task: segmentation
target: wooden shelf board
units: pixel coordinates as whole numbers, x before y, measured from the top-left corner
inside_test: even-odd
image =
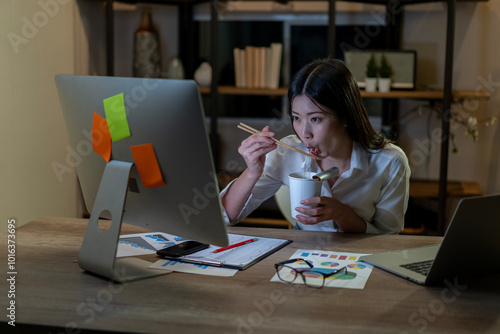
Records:
[[[119,2],[133,4],[141,3],[158,4],[163,4],[167,5],[169,4],[174,5],[178,5],[184,3],[194,4],[203,3],[209,2],[211,0],[116,0],[114,1]],[[96,0],[99,1],[104,1],[102,0]]]
[[[446,0],[399,0],[400,5],[408,5],[421,3],[438,2],[446,2]],[[376,4],[385,5],[390,1],[388,0],[339,0],[341,1],[350,2],[361,3]],[[490,0],[488,0],[457,0],[457,2],[486,2]]]
[[[220,85],[222,86],[218,86],[218,93],[228,95],[256,95],[279,96],[286,96],[288,93],[288,87],[281,87],[277,89],[257,88],[238,88],[234,86],[224,85]],[[202,94],[210,94],[210,87],[199,87]]]
[[[239,223],[239,226],[244,226],[263,227],[280,228],[291,229],[292,227],[290,223],[287,220],[283,219],[261,218],[252,217],[248,217],[244,219]]]
[[[444,91],[433,91],[429,90],[419,91],[401,91],[394,90],[386,93],[376,92],[367,92],[361,89],[361,96],[364,98],[394,98],[415,99],[419,99],[438,100],[443,99],[444,95]],[[466,91],[456,90],[458,91],[453,91],[453,98],[457,99],[474,98],[485,100],[489,99],[490,94],[486,92]]]
[[[409,192],[411,197],[426,198],[438,198],[439,188],[439,182],[431,180],[410,180],[410,188]],[[447,186],[447,195],[451,197],[461,197],[481,195],[483,194],[482,190],[479,185],[475,182],[461,181],[448,181]]]
[[[119,2],[130,3],[145,3],[170,4],[193,3],[203,3],[210,2],[210,0],[115,0]],[[362,3],[373,4],[386,5],[390,0],[341,0],[339,1],[346,2]],[[446,2],[446,0],[398,0],[403,5],[408,5],[421,3],[434,2]],[[490,0],[457,0],[457,2],[486,2]],[[237,0],[248,2],[271,1],[269,0]],[[288,0],[291,1],[305,1],[303,0]],[[96,1],[105,1],[103,0],[93,0]]]
[[[374,92],[367,92],[364,90],[360,90],[362,98],[383,98],[406,99],[416,99],[439,100],[443,99],[444,95],[443,91],[412,91],[394,90],[386,93]],[[234,86],[224,85],[218,86],[218,93],[224,95],[256,95],[279,96],[286,96],[288,93],[288,87],[281,87],[277,89],[270,89],[256,88],[252,89],[244,88],[238,88]],[[457,99],[474,98],[485,100],[490,99],[490,95],[488,92],[474,91],[466,91],[458,90],[453,92],[453,98]],[[210,87],[200,87],[201,94],[210,94]]]

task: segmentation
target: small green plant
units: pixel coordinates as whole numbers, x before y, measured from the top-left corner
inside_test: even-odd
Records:
[[[383,54],[382,53],[381,60],[381,65],[379,71],[380,77],[383,78],[390,78],[393,74],[393,70],[387,59],[387,57]]]
[[[375,78],[377,77],[379,72],[379,68],[375,58],[375,55],[373,54],[372,53],[366,65],[366,77],[371,78]]]

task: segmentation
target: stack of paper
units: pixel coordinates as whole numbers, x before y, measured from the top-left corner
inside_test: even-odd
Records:
[[[235,48],[233,51],[234,55],[235,73],[235,79],[236,87],[243,88],[262,88],[277,89],[279,86],[281,66],[282,50],[282,43],[272,43],[270,47],[262,47],[248,46],[243,49]]]
[[[291,243],[290,240],[271,238],[249,236],[229,233],[228,236],[230,246],[221,248],[217,246],[212,245],[208,248],[195,253],[176,258],[165,257],[166,260],[157,261],[151,268],[187,272],[195,272],[212,275],[215,274],[213,270],[206,270],[213,266],[221,268],[228,268],[238,270],[243,270],[256,263],[271,254]],[[158,250],[175,245],[187,240],[181,237],[161,232],[155,232],[151,233],[145,233],[121,235],[119,241],[117,253],[117,257],[134,256],[138,255],[155,254]],[[221,271],[220,275],[224,275],[233,276],[234,271]],[[196,266],[186,266],[187,263],[198,265]]]

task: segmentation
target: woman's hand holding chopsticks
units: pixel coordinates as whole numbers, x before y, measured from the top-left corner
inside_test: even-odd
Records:
[[[247,167],[243,172],[228,189],[225,195],[221,196],[221,200],[229,220],[233,221],[241,211],[253,188],[263,172],[265,163],[266,154],[277,148],[277,144],[273,137],[274,133],[269,131],[269,127],[267,126],[260,131],[254,129],[245,131],[250,132],[251,130],[252,135],[244,140],[239,147],[238,151],[244,159]]]
[[[238,150],[239,154],[244,158],[248,171],[249,175],[256,180],[260,177],[263,171],[265,162],[266,154],[277,148],[277,142],[273,139],[274,133],[269,131],[269,127],[267,126],[260,132],[254,129],[245,131],[249,132],[252,131],[252,135],[244,140],[241,144]],[[241,124],[237,126],[240,128]]]

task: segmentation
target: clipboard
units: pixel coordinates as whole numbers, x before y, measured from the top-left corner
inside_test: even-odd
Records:
[[[212,245],[208,248],[195,253],[179,257],[171,257],[165,256],[161,258],[177,261],[202,265],[207,265],[234,269],[243,270],[249,267],[282,248],[291,243],[292,240],[258,237],[236,234],[228,234],[229,242],[230,245],[251,239],[256,239],[256,240],[237,247],[228,249],[217,253],[214,253],[219,247]]]

